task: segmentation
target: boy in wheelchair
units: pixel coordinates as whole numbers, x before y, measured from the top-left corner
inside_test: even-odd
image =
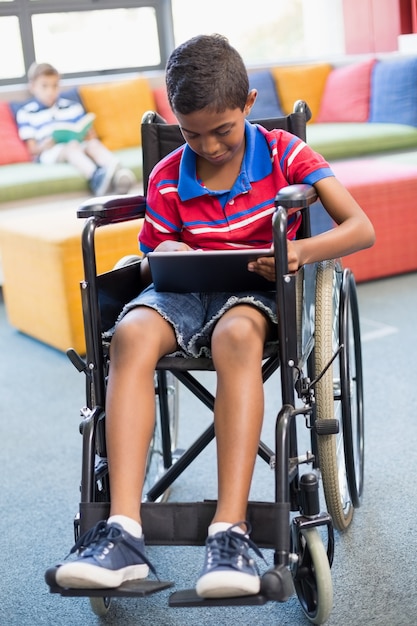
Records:
[[[146,255],[140,267],[147,286],[122,312],[111,342],[106,407],[106,434],[111,496],[110,517],[74,545],[75,558],[59,567],[55,578],[60,586],[74,588],[108,588],[120,586],[126,580],[146,578],[149,570],[141,524],[140,505],[148,448],[153,434],[155,409],[154,370],[160,357],[177,352],[190,356],[211,355],[217,375],[217,387],[214,416],[217,447],[218,481],[218,503],[206,540],[206,559],[195,589],[202,598],[253,595],[261,589],[258,568],[249,554],[251,548],[260,556],[259,548],[249,539],[250,528],[245,519],[251,481],[258,448],[264,412],[261,366],[265,344],[277,337],[275,292],[203,293],[178,294],[154,291]],[[275,281],[275,259],[268,255],[272,245],[271,222],[277,190],[292,183],[313,184],[324,206],[338,227],[308,239],[294,239],[300,221],[296,214],[288,219],[288,260],[290,273],[307,263],[342,256],[373,244],[374,228],[354,199],[335,177],[326,161],[295,136],[280,130],[268,131],[245,120],[256,100],[256,90],[249,91],[248,75],[241,57],[223,36],[197,36],[178,47],[170,56],[166,70],[168,96],[186,143],[156,165],[149,181],[146,218],[140,236],[141,251],[163,250],[265,248],[265,256],[249,264],[249,270]]]

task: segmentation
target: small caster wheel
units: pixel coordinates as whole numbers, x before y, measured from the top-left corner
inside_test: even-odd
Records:
[[[89,598],[91,608],[95,615],[102,617],[106,616],[110,608],[111,602],[111,597],[96,596]]]

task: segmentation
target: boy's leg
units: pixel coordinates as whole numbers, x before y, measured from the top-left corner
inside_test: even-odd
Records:
[[[126,580],[145,578],[151,566],[144,553],[145,549],[140,523],[140,505],[146,460],[154,423],[154,369],[160,357],[176,349],[176,341],[173,329],[156,311],[146,307],[138,307],[127,314],[119,324],[111,344],[111,360],[106,405],[106,437],[109,467],[111,499],[111,516],[107,522],[101,522],[80,544],[74,546],[73,551],[79,551],[76,559],[59,567],[56,576],[57,583],[64,587],[89,588],[117,587]]]
[[[64,145],[63,146],[60,152],[58,162],[69,162],[86,180],[90,180],[96,171],[96,165],[85,153],[78,141],[71,141]]]
[[[88,181],[91,191],[98,196],[107,194],[111,188],[114,175],[118,167],[118,162],[111,152],[97,140],[95,139],[88,142],[81,143],[77,141],[72,141],[65,144],[60,154],[59,160],[63,162],[67,162],[74,166]],[[87,150],[87,145],[91,143],[91,148]]]
[[[140,307],[130,312],[120,323],[111,345],[110,372],[107,391],[106,406],[106,437],[110,476],[111,506],[111,515],[125,515],[140,522],[139,504],[141,499],[147,456],[154,426],[155,408],[154,373],[157,361],[163,356],[174,351],[178,347],[172,326],[153,309],[146,307]]]
[[[245,521],[251,481],[258,448],[263,419],[264,407],[263,384],[261,367],[264,345],[269,329],[267,319],[255,307],[240,305],[229,310],[216,325],[212,338],[212,353],[218,380],[215,407],[215,426],[218,461],[218,505],[209,533],[205,566],[197,584],[197,593],[204,597],[222,597],[257,593],[261,585],[257,569],[248,553],[250,547],[256,548],[242,532],[249,529],[238,527],[239,522]]]
[[[82,143],[86,153],[96,164],[106,172],[106,178],[109,184],[109,188],[105,192],[111,191],[117,194],[124,194],[129,192],[131,188],[136,182],[136,178],[132,171],[126,168],[122,168],[112,152],[105,147],[98,139],[92,139]]]

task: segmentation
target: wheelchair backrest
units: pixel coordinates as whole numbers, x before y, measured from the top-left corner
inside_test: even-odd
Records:
[[[149,176],[154,166],[165,156],[178,147],[184,144],[184,139],[178,125],[167,124],[165,120],[157,112],[149,111],[143,115],[141,127],[143,166],[142,164],[144,194],[146,196]],[[268,130],[276,128],[285,130],[299,137],[304,141],[306,140],[306,121],[309,119],[310,111],[307,105],[302,101],[298,101],[294,107],[294,112],[286,116],[278,118],[272,118],[257,120],[249,120],[253,123],[258,123]]]

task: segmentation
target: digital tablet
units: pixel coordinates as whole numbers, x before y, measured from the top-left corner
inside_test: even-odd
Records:
[[[153,283],[157,291],[181,292],[206,292],[219,291],[223,292],[260,291],[275,291],[275,283],[265,279],[258,274],[248,271],[247,266],[249,262],[262,256],[272,256],[269,249],[245,249],[243,250],[188,251],[155,251],[148,254]]]

